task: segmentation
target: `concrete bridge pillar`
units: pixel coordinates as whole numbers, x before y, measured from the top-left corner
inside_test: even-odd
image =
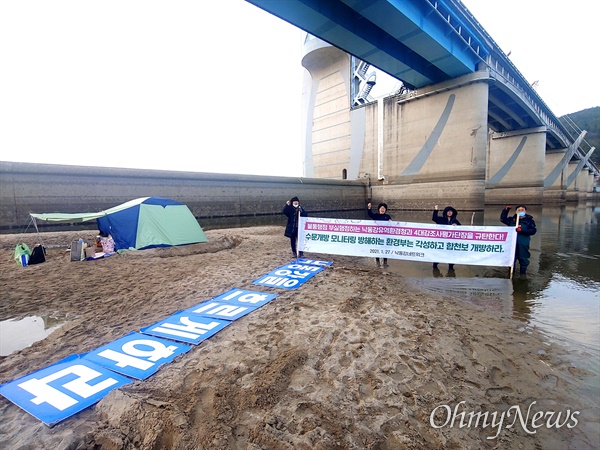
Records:
[[[366,137],[360,174],[371,174],[373,198],[386,199],[392,209],[429,209],[435,204],[451,204],[456,208],[478,210],[483,209],[486,159],[488,86],[485,82],[463,83],[457,80],[454,85],[432,86],[426,91],[415,91],[403,96],[386,98],[382,104],[367,106],[366,117],[379,129],[377,134],[370,134]],[[372,112],[372,108],[378,108],[377,113]]]
[[[529,129],[503,133],[492,133],[488,153],[488,172],[485,197],[486,204],[511,204],[515,203],[534,204],[542,204],[544,194],[546,131],[545,127],[538,127]]]
[[[588,198],[591,199],[594,197],[595,187],[595,177],[593,172],[589,171],[588,172],[588,180],[587,184],[588,188],[587,193],[588,191]]]
[[[593,177],[590,177],[590,171],[586,169],[582,170],[578,176],[578,180],[580,180],[580,185],[579,200],[582,201],[588,200],[592,197],[593,181]]]
[[[349,72],[350,55],[316,38],[309,36],[304,46],[302,65],[308,72],[304,82],[303,100],[304,142],[304,175],[308,177],[341,179],[346,178],[350,163],[351,135],[350,108],[350,76]]]
[[[484,204],[487,134],[488,83],[476,77],[466,76],[399,96],[395,95],[351,109],[351,62],[348,54],[318,39],[312,38],[305,42],[302,64],[310,74],[305,77],[304,98],[304,123],[305,177],[344,179],[369,179],[373,198],[386,200],[392,209],[429,209],[436,203],[451,203],[456,207],[464,209],[482,209]]]
[[[562,160],[567,151],[567,148],[557,151],[547,152],[545,156],[545,162],[544,166],[545,170],[545,178],[543,197],[543,202],[548,204],[553,203],[564,203],[566,199],[566,166],[562,166],[562,170],[560,170]],[[559,171],[556,178],[552,175],[555,170]]]
[[[569,202],[577,202],[579,198],[579,190],[578,175],[574,172],[578,170],[578,161],[573,161],[568,164],[567,168],[568,178],[572,179],[573,181],[567,185],[566,200]]]

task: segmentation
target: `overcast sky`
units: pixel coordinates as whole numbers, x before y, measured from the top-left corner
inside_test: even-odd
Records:
[[[300,137],[303,69],[300,65],[304,32],[242,0],[194,1],[118,0],[0,0],[0,160],[27,162],[287,176],[302,176]],[[599,69],[596,23],[600,14],[600,0],[504,0],[500,3],[486,0],[464,0],[467,7],[510,58],[529,82],[538,81],[537,92],[557,116],[600,105],[600,91],[597,85]]]

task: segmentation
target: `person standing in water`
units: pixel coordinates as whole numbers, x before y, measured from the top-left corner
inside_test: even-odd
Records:
[[[508,216],[511,206],[507,206],[501,211],[500,221],[506,225],[516,227],[517,239],[515,258],[519,261],[521,275],[525,275],[530,262],[530,253],[529,249],[531,236],[536,234],[537,231],[535,222],[532,215],[527,214],[527,208],[523,205],[518,205],[516,208],[516,214],[510,217]]]

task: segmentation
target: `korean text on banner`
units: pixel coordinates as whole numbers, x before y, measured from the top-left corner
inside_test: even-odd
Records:
[[[512,267],[514,260],[517,233],[513,228],[502,226],[456,226],[402,222],[301,217],[299,227],[299,250],[310,252],[353,256],[376,257],[417,261],[489,266]]]

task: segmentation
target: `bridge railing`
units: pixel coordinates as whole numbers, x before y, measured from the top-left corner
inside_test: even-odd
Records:
[[[435,0],[427,0],[427,1],[442,19],[446,21],[454,30],[467,46],[468,45],[474,53],[483,59],[485,55],[484,51],[484,47],[474,34],[469,31],[468,27],[465,26],[457,15],[449,8],[444,4]]]
[[[535,112],[546,127],[550,129],[554,133],[566,144],[571,143],[574,139],[562,131],[560,126],[546,110],[540,104],[540,100],[532,95],[522,85],[519,80],[512,74],[512,70],[508,70],[499,60],[490,55],[486,59],[486,63],[490,69],[503,78],[506,82],[511,84],[521,95],[521,99],[527,103]]]
[[[542,99],[531,92],[532,88],[528,83],[527,88],[523,87],[523,82],[527,83],[523,75],[518,70],[507,58],[505,63],[492,55],[497,54],[504,55],[498,45],[477,20],[460,2],[452,2],[448,4],[434,0],[426,0],[440,16],[452,27],[454,31],[490,69],[500,75],[520,93],[522,100],[532,108],[546,127],[563,141],[567,145],[574,141],[556,120],[549,107],[544,103]]]

